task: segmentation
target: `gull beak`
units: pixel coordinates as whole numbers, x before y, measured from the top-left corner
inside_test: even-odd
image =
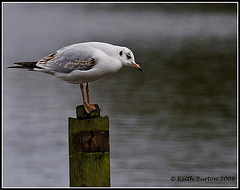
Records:
[[[141,71],[142,73],[143,71],[140,66],[141,65],[139,65],[135,63],[131,62],[133,67]]]

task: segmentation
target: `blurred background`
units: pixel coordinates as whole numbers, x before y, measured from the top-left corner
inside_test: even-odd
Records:
[[[237,159],[236,103],[237,21],[237,4],[231,3],[220,4],[156,3],[68,3],[3,3],[3,150],[3,187],[69,187],[68,148],[68,117],[75,117],[75,108],[82,103],[79,85],[69,84],[47,74],[6,68],[15,62],[24,61],[36,61],[62,47],[75,43],[91,41],[100,41],[129,47],[134,53],[136,61],[144,69],[142,73],[132,68],[124,68],[116,74],[90,83],[90,97],[93,103],[98,103],[102,110],[101,115],[110,115],[111,167],[111,186],[116,187],[141,187],[236,186],[237,180],[217,182],[210,181],[188,182],[170,181],[171,176],[215,177],[228,176],[237,177],[236,163]]]

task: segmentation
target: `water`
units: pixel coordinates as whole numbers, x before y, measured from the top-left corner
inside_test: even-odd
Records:
[[[116,74],[90,84],[90,97],[93,103],[98,103],[102,110],[102,115],[110,115],[111,165],[111,186],[116,187],[179,187],[236,186],[237,181],[232,178],[224,181],[210,181],[209,179],[224,176],[237,177],[236,165],[237,161],[236,108],[236,14],[231,7],[225,10],[222,6],[213,9],[209,3],[209,9],[199,10],[193,5],[184,9],[184,4],[166,6],[166,4],[149,5],[103,4],[4,4],[4,52],[3,75],[3,182],[5,187],[69,187],[68,154],[68,133],[67,129],[68,117],[75,117],[75,107],[82,103],[78,85],[69,84],[46,74],[4,68],[17,61],[35,61],[69,44],[88,41],[102,41],[126,46],[133,50],[137,61],[143,69],[143,74],[131,68],[124,68]],[[201,178],[203,181],[180,181],[184,177]],[[170,177],[175,177],[175,181],[171,181]]]

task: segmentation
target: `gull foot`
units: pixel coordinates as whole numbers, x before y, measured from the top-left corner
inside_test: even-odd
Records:
[[[86,112],[89,114],[94,110],[96,110],[96,108],[94,104],[90,105],[92,104],[84,103],[84,107]]]

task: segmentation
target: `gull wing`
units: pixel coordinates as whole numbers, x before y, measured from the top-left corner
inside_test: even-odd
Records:
[[[64,73],[68,73],[74,70],[80,70],[85,71],[90,69],[96,65],[96,61],[92,56],[92,52],[95,50],[90,47],[85,45],[85,46],[78,44],[75,44],[68,46],[61,49],[56,52],[45,57],[38,61],[37,66],[55,71],[61,72]]]
[[[79,60],[67,61],[69,60],[63,61],[59,61],[54,59],[47,62],[49,66],[52,70],[64,73],[68,73],[74,70],[80,70],[84,71],[89,70],[93,67],[94,67],[96,63],[94,58],[87,58],[83,60]]]

